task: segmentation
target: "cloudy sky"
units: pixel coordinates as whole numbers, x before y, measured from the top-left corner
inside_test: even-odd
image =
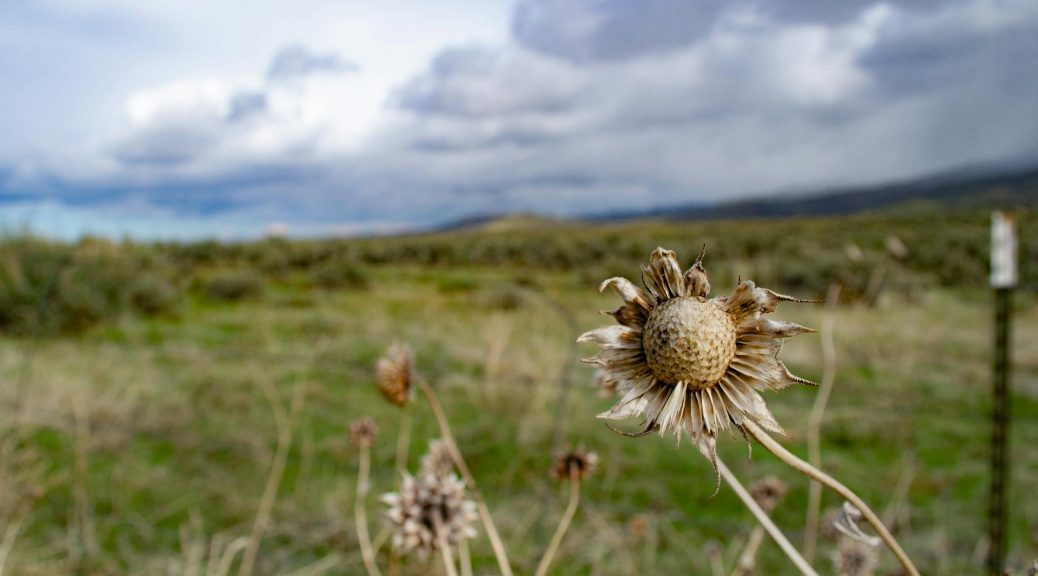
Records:
[[[384,232],[433,225],[468,216],[519,210],[565,216],[877,183],[967,167],[1038,163],[1038,3],[1031,0],[965,0],[885,2],[790,0],[300,0],[13,0],[0,3],[0,227],[27,225],[47,234],[70,237],[85,233],[150,237],[250,237],[277,230],[299,235]]]

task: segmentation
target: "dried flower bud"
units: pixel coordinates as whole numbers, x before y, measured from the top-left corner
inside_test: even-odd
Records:
[[[579,480],[583,480],[594,471],[597,466],[598,458],[596,453],[588,451],[582,447],[557,452],[554,456],[551,474],[553,478],[560,481],[575,477]]]
[[[374,419],[370,417],[361,417],[349,423],[348,428],[349,441],[354,446],[360,448],[369,448],[373,445],[377,429]]]
[[[781,501],[784,497],[787,491],[787,487],[780,479],[773,475],[769,475],[753,483],[749,487],[749,492],[754,500],[765,512],[770,513]]]
[[[435,439],[430,442],[428,452],[421,457],[420,472],[421,475],[432,475],[437,477],[441,477],[453,473],[454,469],[454,463],[453,458],[447,445],[443,440]]]
[[[904,242],[896,236],[892,235],[885,238],[885,248],[891,256],[898,260],[902,260],[908,256],[908,249]]]
[[[840,542],[832,557],[834,569],[838,576],[873,576],[878,563],[877,553],[872,547],[851,539],[843,538]]]
[[[376,380],[379,390],[387,400],[398,406],[404,406],[411,398],[414,379],[413,354],[408,346],[400,342],[394,342],[377,362],[376,369]]]

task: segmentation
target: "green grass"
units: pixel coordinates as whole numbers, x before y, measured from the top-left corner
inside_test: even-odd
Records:
[[[373,384],[373,364],[388,344],[398,338],[412,344],[420,370],[440,392],[461,447],[495,516],[518,573],[532,573],[565,505],[565,491],[548,477],[553,427],[559,425],[566,442],[583,443],[600,454],[600,469],[585,485],[584,498],[553,574],[710,574],[707,548],[719,545],[729,566],[753,526],[751,517],[725,486],[714,497],[714,472],[687,440],[677,447],[672,437],[622,438],[593,417],[610,405],[590,387],[592,370],[576,361],[594,350],[573,345],[578,333],[610,321],[596,312],[617,305],[596,288],[607,272],[500,265],[404,263],[366,265],[362,282],[341,290],[315,285],[306,274],[284,273],[270,278],[259,295],[230,302],[187,291],[176,315],[120,315],[69,337],[0,339],[0,472],[0,528],[32,504],[7,563],[8,574],[182,574],[193,549],[206,556],[249,534],[277,443],[274,415],[260,384],[269,383],[285,407],[296,385],[305,385],[305,400],[256,570],[263,574],[286,574],[329,559],[332,573],[363,574],[352,517],[357,454],[346,442],[345,426],[353,418],[371,414],[381,429],[374,448],[373,491],[368,506],[374,534],[383,526],[377,494],[393,490],[396,434],[402,411],[382,401]],[[926,574],[975,573],[986,520],[991,305],[981,276],[951,287],[911,269],[893,267],[887,291],[876,306],[851,305],[840,308],[836,322],[839,374],[823,429],[825,466],[882,513],[905,474],[910,487],[893,530]],[[1038,338],[1038,310],[1032,295],[1016,301],[1011,555],[1015,567],[1035,556],[1038,501],[1029,496],[1038,462],[1038,355],[1029,344]],[[758,446],[749,460],[742,438],[722,437],[719,452],[744,482],[775,473],[791,486],[774,517],[796,545],[802,538],[808,484]],[[793,388],[765,398],[791,435],[785,445],[804,456],[805,419],[816,394],[813,388]],[[818,336],[804,335],[788,343],[782,355],[794,372],[817,381],[822,366]],[[412,406],[414,425],[409,461],[412,469],[437,429],[432,415],[421,401]],[[719,234],[709,240],[719,255],[707,256],[716,295],[729,292],[740,265],[722,262],[726,240]],[[771,227],[749,223],[736,244],[763,237],[757,262],[745,271],[780,269],[787,261],[765,257]],[[823,307],[785,303],[775,315],[810,326],[821,326]],[[791,566],[769,541],[760,550],[760,574],[790,574]],[[472,544],[477,573],[494,573],[496,563],[483,535]],[[684,260],[701,238],[691,234],[680,237]],[[425,574],[429,566],[407,559],[402,574]],[[676,226],[649,243],[668,246],[678,238]],[[572,384],[560,420],[554,418],[568,378]],[[818,566],[826,574],[831,543],[824,542]],[[891,557],[881,552],[885,574],[895,569]],[[637,268],[620,266],[616,271],[635,279]],[[389,561],[387,545],[379,557],[385,571]],[[825,507],[841,503],[827,494]]]

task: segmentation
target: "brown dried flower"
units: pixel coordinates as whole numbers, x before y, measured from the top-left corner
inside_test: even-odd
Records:
[[[465,483],[452,474],[439,477],[429,474],[415,477],[405,474],[400,492],[384,494],[382,500],[389,508],[386,515],[393,528],[393,547],[403,553],[414,551],[422,558],[439,549],[438,534],[451,546],[458,544],[464,538],[474,538],[477,534],[472,524],[478,517],[475,503],[465,497]]]
[[[425,455],[422,456],[420,466],[420,475],[430,474],[439,477],[453,473],[454,469],[454,462],[448,445],[443,441],[439,439],[434,439],[429,444],[429,448]]]
[[[413,354],[408,346],[400,342],[394,342],[377,362],[376,369],[376,380],[379,390],[387,400],[398,406],[404,406],[411,398],[414,379]]]
[[[373,445],[377,429],[374,419],[370,417],[361,417],[349,423],[348,428],[349,441],[354,446],[360,448],[369,448]]]
[[[598,459],[597,453],[586,450],[583,446],[556,452],[553,458],[553,463],[551,474],[553,478],[560,481],[570,479],[573,475],[579,480],[583,480],[596,470]]]
[[[708,299],[710,284],[702,261],[704,252],[686,272],[682,273],[674,251],[658,248],[651,253],[649,266],[642,266],[643,290],[620,276],[603,281],[600,289],[611,288],[625,303],[611,313],[620,325],[600,328],[583,334],[577,341],[597,343],[603,350],[596,356],[584,361],[602,366],[616,382],[622,397],[616,405],[598,417],[615,420],[641,415],[646,419],[641,435],[654,431],[687,434],[711,463],[715,462],[717,432],[731,428],[742,430],[745,422],[750,421],[769,431],[784,434],[759,393],[764,390],[780,390],[792,384],[814,384],[792,374],[777,357],[785,339],[811,330],[793,323],[763,318],[784,301],[805,301],[758,287],[751,281],[742,281],[730,296]]]
[[[849,538],[842,538],[832,557],[834,569],[838,576],[873,576],[878,563],[877,553],[872,547]]]
[[[770,513],[781,501],[784,497],[787,491],[787,486],[776,476],[770,475],[762,478],[751,484],[748,489],[755,502],[766,512]]]

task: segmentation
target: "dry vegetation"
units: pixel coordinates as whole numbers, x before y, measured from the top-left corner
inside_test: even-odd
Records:
[[[982,554],[987,459],[991,305],[986,289],[987,216],[981,213],[916,214],[823,220],[695,224],[641,224],[457,233],[379,240],[172,245],[111,244],[94,240],[67,247],[19,235],[0,244],[0,563],[9,574],[236,574],[251,547],[257,574],[363,573],[353,520],[358,453],[347,441],[346,423],[369,414],[377,422],[367,514],[377,543],[383,528],[377,494],[396,490],[396,434],[403,412],[383,401],[374,384],[374,362],[391,341],[409,341],[420,369],[441,396],[463,453],[493,513],[517,573],[533,573],[566,505],[569,488],[549,476],[554,444],[583,444],[599,453],[598,471],[583,483],[581,503],[556,556],[552,574],[712,574],[718,563],[731,570],[756,524],[729,490],[715,495],[711,466],[688,444],[619,438],[592,417],[612,404],[591,388],[592,370],[575,361],[592,351],[574,345],[576,335],[603,323],[596,310],[616,307],[613,297],[596,293],[599,279],[630,271],[658,244],[689,254],[708,241],[714,290],[727,293],[738,276],[806,296],[822,296],[832,279],[844,281],[846,302],[835,314],[838,373],[822,428],[822,463],[874,506],[926,574],[976,573]],[[1016,299],[1011,562],[1021,567],[1038,552],[1038,502],[1028,495],[1038,463],[1038,352],[1038,311],[1033,294],[1023,290]],[[802,542],[808,483],[759,450],[748,460],[742,439],[721,437],[719,454],[744,481],[777,474],[790,489],[772,516],[796,544]],[[794,388],[766,399],[792,437],[784,444],[801,456],[814,389]],[[788,343],[782,356],[793,371],[817,382],[822,368],[819,338],[804,336]],[[440,435],[430,410],[415,403],[407,468],[414,470],[429,440]],[[1034,288],[1038,253],[1032,213],[1022,217],[1024,283]],[[477,573],[494,573],[497,564],[481,525],[470,545]],[[789,562],[765,539],[757,559],[759,574],[788,573]],[[781,309],[779,316],[809,326],[822,326],[823,308]],[[408,558],[399,567],[404,574],[423,574],[439,565]],[[884,243],[893,234],[910,249],[904,259],[890,255]],[[826,558],[838,544],[822,539],[818,558]],[[894,571],[893,560],[880,553],[880,574]],[[826,493],[823,510],[842,504]],[[389,545],[383,545],[378,560],[388,565]],[[883,290],[871,289],[880,268]]]

